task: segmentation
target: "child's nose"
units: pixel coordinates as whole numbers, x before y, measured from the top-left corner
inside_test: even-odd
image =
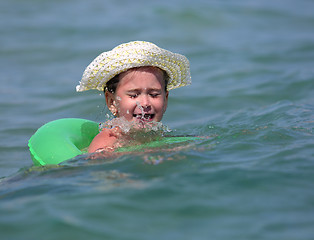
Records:
[[[148,95],[142,95],[141,102],[140,103],[142,107],[149,107],[150,105],[150,101]]]

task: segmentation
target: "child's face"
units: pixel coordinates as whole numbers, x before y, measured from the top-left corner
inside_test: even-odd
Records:
[[[155,121],[160,122],[167,107],[168,94],[165,90],[165,83],[163,71],[154,67],[139,67],[141,68],[131,69],[120,75],[120,79],[115,93],[106,92],[106,100],[108,108],[118,117],[124,117],[129,121],[148,121],[146,122]]]

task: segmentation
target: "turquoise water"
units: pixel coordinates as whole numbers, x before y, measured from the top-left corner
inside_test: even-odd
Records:
[[[197,0],[149,1],[99,0],[83,1],[65,0],[59,1],[11,0],[0,2],[0,64],[1,68],[0,81],[0,231],[1,239],[226,239],[272,239],[297,240],[314,239],[314,140],[313,136],[314,116],[314,0],[263,1],[213,1]],[[116,157],[86,161],[84,156],[80,156],[57,167],[33,168],[27,146],[28,139],[44,123],[60,118],[77,117],[100,121],[105,119],[104,97],[97,92],[76,93],[75,88],[85,67],[101,52],[132,40],[144,40],[151,41],[164,48],[187,55],[191,64],[192,86],[170,92],[168,111],[162,121],[179,135],[202,135],[210,138],[191,143],[188,147],[172,152],[137,153]]]

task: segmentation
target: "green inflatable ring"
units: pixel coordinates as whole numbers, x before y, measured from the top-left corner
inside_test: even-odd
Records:
[[[98,123],[89,120],[76,118],[66,118],[49,122],[39,128],[36,132],[30,139],[28,144],[31,157],[35,166],[55,165],[84,153],[86,153],[86,150],[95,136],[99,133]],[[199,139],[198,137],[164,137],[163,139],[145,144],[137,146],[128,147],[117,149],[117,152],[139,151],[149,147],[158,147],[170,144],[182,142]]]

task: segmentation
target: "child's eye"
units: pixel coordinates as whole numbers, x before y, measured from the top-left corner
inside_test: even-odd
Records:
[[[158,93],[151,93],[150,96],[154,98],[158,97],[160,94]]]
[[[137,94],[129,94],[129,97],[131,98],[135,98],[139,95]]]

